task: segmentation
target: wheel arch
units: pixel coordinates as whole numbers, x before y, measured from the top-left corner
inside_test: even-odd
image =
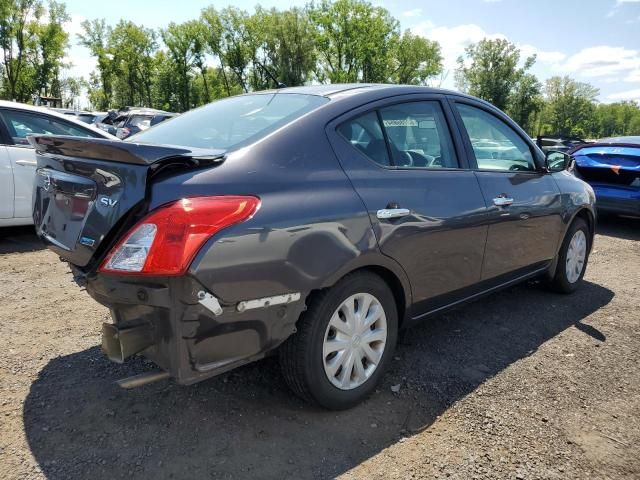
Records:
[[[595,230],[596,218],[594,212],[588,208],[583,206],[575,211],[566,225],[566,227],[559,241],[557,248],[556,255],[551,264],[545,276],[550,279],[555,276],[560,250],[561,249],[567,233],[577,218],[581,218],[586,222],[590,232],[589,251],[590,251],[593,245],[593,240],[595,236]]]
[[[587,208],[580,208],[575,214],[569,223],[568,228],[570,227],[577,218],[582,218],[587,224],[589,228],[589,231],[591,235],[591,244],[593,243],[593,239],[595,235],[595,222],[596,224],[595,214]]]
[[[406,316],[410,309],[412,302],[412,295],[410,282],[406,274],[402,268],[391,259],[382,255],[376,255],[376,258],[370,258],[366,261],[358,261],[342,269],[322,284],[321,288],[310,292],[307,298],[311,298],[317,291],[331,287],[348,275],[361,271],[368,271],[382,278],[392,291],[398,311],[399,326],[402,326]]]

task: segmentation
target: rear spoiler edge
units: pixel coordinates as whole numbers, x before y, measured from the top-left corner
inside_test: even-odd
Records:
[[[204,165],[224,161],[225,155],[225,150],[190,148],[186,147],[144,144],[107,139],[52,135],[39,135],[28,135],[28,141],[35,149],[37,154],[73,157],[151,166],[152,164],[166,160],[182,158],[195,161],[200,165]]]

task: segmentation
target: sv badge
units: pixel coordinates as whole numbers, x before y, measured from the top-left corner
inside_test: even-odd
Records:
[[[108,197],[101,197],[99,200],[100,203],[104,206],[112,208],[117,204],[118,200],[115,200]]]

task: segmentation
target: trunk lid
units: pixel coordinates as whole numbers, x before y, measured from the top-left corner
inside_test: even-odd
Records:
[[[588,182],[593,183],[608,184],[629,187],[640,187],[640,146],[623,144],[596,144],[583,146],[576,150],[572,154],[576,162],[576,168],[583,179]]]
[[[181,147],[148,145],[102,139],[42,135],[30,137],[30,141],[36,150],[37,164],[33,200],[33,218],[37,233],[62,259],[80,267],[85,267],[96,257],[100,257],[127,224],[127,219],[144,211],[148,183],[162,172],[180,172],[186,169],[210,166],[223,161],[225,151],[196,149]]]

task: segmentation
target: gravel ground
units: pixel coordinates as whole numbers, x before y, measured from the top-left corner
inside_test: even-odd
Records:
[[[287,392],[275,359],[271,358],[188,388],[161,381],[129,392],[118,389],[113,380],[153,368],[139,358],[119,367],[105,359],[98,348],[101,324],[109,314],[74,285],[67,268],[50,251],[42,250],[29,229],[7,229],[0,234],[0,321],[3,329],[0,353],[0,479],[204,478],[461,478],[563,479],[568,478],[640,478],[640,220],[603,219],[582,290],[571,296],[552,294],[537,285],[519,286],[435,318],[403,335],[392,366],[376,394],[359,407],[339,414],[310,408]]]

